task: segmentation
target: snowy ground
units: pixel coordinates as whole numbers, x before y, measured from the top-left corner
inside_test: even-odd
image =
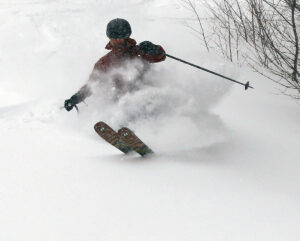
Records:
[[[187,16],[187,12],[175,1],[164,0],[150,1],[135,0],[127,1],[66,0],[8,1],[1,0],[0,5],[0,210],[0,241],[83,241],[87,240],[174,241],[190,240],[235,241],[245,240],[295,241],[300,239],[300,190],[299,105],[287,97],[277,95],[275,86],[246,68],[241,69],[212,54],[207,54],[178,18]],[[107,42],[105,28],[108,21],[116,16],[128,19],[133,29],[133,36],[138,42],[149,40],[162,45],[168,53],[191,61],[221,73],[243,81],[250,80],[255,89],[244,92],[243,88],[171,60],[155,66],[152,76],[155,86],[125,97],[117,104],[104,108],[103,101],[93,96],[87,101],[88,106],[80,105],[80,115],[73,111],[68,113],[60,108],[64,100],[74,94],[87,78],[95,62],[106,53],[104,47]],[[128,124],[157,152],[156,156],[144,159],[134,154],[125,156],[101,140],[93,131],[93,124],[101,118],[116,127],[127,122],[132,116],[141,118]],[[153,117],[143,116],[144,106]]]

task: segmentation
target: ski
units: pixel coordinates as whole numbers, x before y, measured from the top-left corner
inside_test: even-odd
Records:
[[[139,154],[144,157],[145,155],[153,153],[153,151],[137,137],[133,131],[128,128],[124,127],[118,131],[118,133],[122,142],[126,143],[126,145]]]
[[[121,151],[126,154],[131,151],[131,148],[127,146],[126,145],[126,144],[121,141],[120,138],[119,134],[115,131],[109,126],[105,123],[101,121],[101,122],[96,123],[94,126],[96,133],[106,141]]]
[[[153,151],[137,137],[133,131],[128,128],[125,127],[121,128],[118,132],[114,131],[109,125],[102,121],[95,124],[94,128],[97,134],[101,137],[106,141],[121,151],[126,154],[131,151],[135,151],[143,157],[148,154],[153,153]]]

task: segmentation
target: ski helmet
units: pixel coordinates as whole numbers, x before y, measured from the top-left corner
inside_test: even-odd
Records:
[[[107,37],[113,39],[128,38],[131,34],[131,27],[128,21],[124,19],[118,18],[111,20],[107,25],[106,33]]]

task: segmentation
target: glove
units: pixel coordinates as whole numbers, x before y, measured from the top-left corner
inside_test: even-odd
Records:
[[[80,94],[77,93],[74,95],[69,99],[65,100],[64,104],[64,108],[68,111],[70,111],[74,108],[72,107],[76,107],[76,105],[82,101],[83,101],[82,96],[81,98]]]
[[[67,100],[66,99],[64,103],[64,107],[67,111],[71,111],[76,104],[71,100],[73,99],[68,99]]]
[[[160,49],[159,51],[159,46],[154,44],[149,41],[144,41],[139,44],[139,48],[141,55],[145,55],[147,54],[151,56],[155,56],[156,55],[161,54]]]

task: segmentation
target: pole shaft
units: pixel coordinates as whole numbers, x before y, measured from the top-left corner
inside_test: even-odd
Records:
[[[245,84],[238,81],[225,76],[212,71],[199,66],[186,61],[170,55],[168,54],[164,54],[168,57],[184,63],[190,65],[194,67],[210,73],[218,76],[229,80],[236,83],[240,84],[244,86],[246,86]],[[253,88],[254,87],[248,86],[249,88]]]

